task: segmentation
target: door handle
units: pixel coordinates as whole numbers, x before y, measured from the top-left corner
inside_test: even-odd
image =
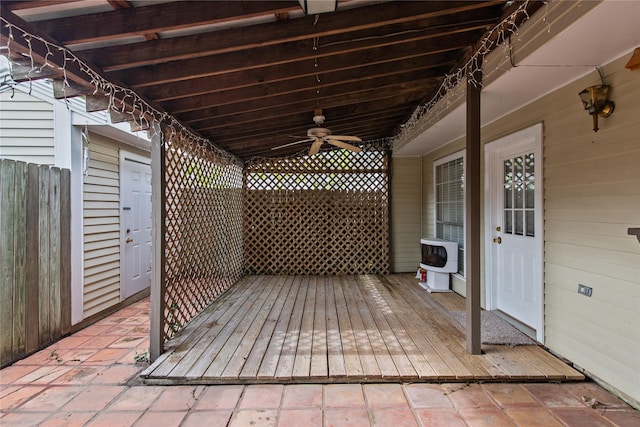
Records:
[[[130,243],[133,242],[133,239],[129,237],[127,237],[125,241],[126,243]]]
[[[502,242],[502,240],[500,236],[499,236],[495,238],[493,238],[493,242],[499,244],[503,243]]]

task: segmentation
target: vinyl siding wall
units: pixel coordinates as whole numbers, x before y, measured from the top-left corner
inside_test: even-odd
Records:
[[[421,236],[421,190],[420,179],[422,171],[422,159],[418,157],[411,158],[393,158],[392,163],[391,192],[391,200],[392,210],[391,219],[392,225],[391,229],[392,237],[392,271],[397,273],[402,272],[416,272],[420,259],[420,249],[419,240]]]
[[[54,109],[53,105],[16,89],[15,92],[7,91],[0,94],[0,157],[32,163],[48,165],[55,165],[54,128]]]
[[[544,284],[545,290],[545,345],[632,400],[640,401],[640,289],[640,244],[634,236],[627,235],[627,228],[640,226],[640,72],[624,68],[627,56],[604,67],[605,81],[612,86],[609,97],[617,104],[613,116],[599,119],[600,131],[593,133],[591,118],[583,109],[577,94],[585,87],[600,83],[600,78],[595,70],[586,77],[559,89],[483,128],[482,139],[486,143],[538,123],[543,123],[545,250]],[[423,157],[423,235],[433,235],[433,161],[464,147],[464,140],[459,140],[442,149]],[[589,298],[577,293],[578,283],[593,287],[593,295]],[[464,295],[464,288],[458,286],[454,277],[454,289]]]

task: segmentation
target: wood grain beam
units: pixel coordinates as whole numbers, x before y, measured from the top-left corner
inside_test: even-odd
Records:
[[[129,44],[128,47],[136,52],[135,56],[118,46],[110,46],[82,51],[85,55],[106,71],[112,71],[166,62],[247,50],[290,42],[308,40],[318,36],[322,43],[340,41],[335,35],[346,34],[352,39],[372,37],[419,30],[441,31],[445,28],[483,24],[487,26],[495,22],[494,3],[488,8],[486,3],[476,2],[426,2],[410,2],[400,7],[395,3],[387,3],[356,10],[349,10],[332,14],[330,19],[321,19],[313,26],[314,17],[306,17],[287,21],[285,26],[280,22],[269,23],[163,39],[150,43],[142,42]]]
[[[248,51],[228,53],[214,56],[169,62],[161,64],[107,73],[116,80],[125,82],[132,87],[137,88],[158,84],[163,84],[183,80],[262,68],[274,65],[292,64],[307,61],[321,60],[337,55],[349,54],[352,62],[362,62],[375,58],[374,50],[411,50],[412,55],[416,55],[416,50],[441,52],[462,46],[468,47],[475,42],[484,29],[482,25],[443,35],[437,32],[417,33],[410,36],[400,35],[379,39],[369,39],[328,46],[314,51],[312,41],[284,43],[275,47],[259,48]]]
[[[40,29],[66,45],[107,40],[192,27],[192,26],[214,24],[240,19],[291,11],[299,9],[299,4],[295,1],[222,1],[211,2],[206,1],[194,1],[187,4],[180,2],[174,2],[134,8],[120,9],[114,11],[83,15],[81,20],[76,17],[69,17],[40,21],[36,24]]]

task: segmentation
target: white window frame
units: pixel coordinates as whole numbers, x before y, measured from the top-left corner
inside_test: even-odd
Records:
[[[438,166],[456,160],[462,159],[463,167],[466,167],[466,150],[461,150],[444,157],[433,161],[433,176],[434,212],[433,235],[437,238],[437,196],[438,198],[437,189],[437,175],[436,171]],[[466,202],[465,204],[466,196],[466,187],[463,187],[463,237],[463,261],[466,256],[466,249],[467,245],[466,238]],[[458,272],[452,274],[465,280],[466,272],[466,262],[463,262],[463,270],[462,274]]]

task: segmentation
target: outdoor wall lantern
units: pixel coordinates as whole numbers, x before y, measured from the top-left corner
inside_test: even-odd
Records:
[[[599,130],[598,123],[598,116],[606,118],[610,116],[614,111],[615,105],[612,101],[607,100],[607,97],[610,86],[602,84],[604,85],[589,86],[579,93],[581,99],[585,110],[593,117],[593,129],[595,133]]]
[[[336,12],[338,5],[338,0],[298,0],[299,3],[305,14],[306,15],[313,15],[330,12]]]

